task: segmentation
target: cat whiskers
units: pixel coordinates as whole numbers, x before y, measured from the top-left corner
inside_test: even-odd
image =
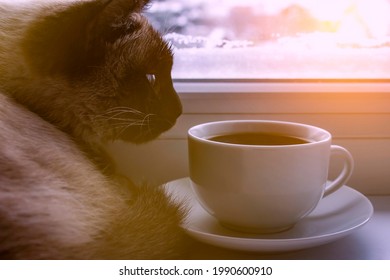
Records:
[[[151,130],[150,118],[156,114],[147,113],[147,114],[135,109],[127,107],[115,107],[106,111],[106,112],[99,116],[100,118],[104,118],[105,121],[114,121],[113,127],[116,132],[116,137],[120,137],[128,128],[136,126],[140,128],[140,134],[147,133],[151,133],[152,129]]]
[[[143,115],[144,117],[145,113],[135,109],[127,107],[115,107],[108,110],[102,114],[95,116],[98,118],[102,118],[107,121],[108,120],[115,120],[119,118],[119,120],[122,119],[117,116],[128,114],[142,117]],[[129,119],[127,118],[122,118],[125,119]]]
[[[120,130],[117,135],[117,137],[120,137],[125,131],[131,127],[135,126],[139,126],[141,135],[146,131],[148,132],[146,133],[151,133],[150,121],[150,117],[156,114],[147,114],[141,119],[131,119],[133,120],[128,119],[122,120],[125,122],[115,124],[115,128]],[[146,130],[143,128],[147,127],[147,129]]]
[[[139,127],[141,135],[145,133],[151,133],[151,128],[150,119],[154,114],[147,114],[135,109],[128,107],[114,107],[107,110],[103,113],[98,115],[88,115],[95,120],[96,126],[100,126],[106,130],[108,125],[114,132],[115,138],[119,138],[123,134],[131,127]]]

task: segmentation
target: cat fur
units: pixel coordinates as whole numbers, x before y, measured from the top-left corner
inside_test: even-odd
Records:
[[[173,126],[181,111],[180,102],[172,85],[170,73],[173,61],[169,47],[141,14],[149,1],[134,0],[46,1],[0,1],[0,259],[175,259],[184,257],[187,239],[181,226],[185,213],[183,205],[174,204],[161,187],[135,186],[125,177],[116,173],[114,164],[104,150],[104,143],[117,139],[137,143],[150,141]]]

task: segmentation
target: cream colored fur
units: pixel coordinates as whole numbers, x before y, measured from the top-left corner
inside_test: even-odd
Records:
[[[33,1],[14,2],[1,0],[0,5],[0,258],[11,259],[167,259],[184,257],[186,237],[180,225],[185,212],[183,206],[173,204],[160,187],[134,186],[128,179],[116,174],[114,165],[103,151],[105,141],[119,139],[139,143],[151,140],[172,126],[181,111],[180,103],[173,89],[169,74],[172,61],[167,47],[141,14],[143,7],[149,1]],[[79,57],[72,58],[72,53],[65,48],[79,46],[75,51],[86,55],[98,53],[85,61]],[[61,26],[62,19],[69,17],[84,24],[77,28],[71,24],[69,28]],[[154,60],[159,61],[157,69],[148,68]],[[40,40],[40,35],[52,32],[53,36]],[[151,82],[146,78],[151,73],[157,80]],[[57,28],[57,23],[60,30],[46,31],[52,28]],[[60,58],[56,61],[59,54],[70,57]],[[79,37],[75,32],[85,32]],[[69,45],[65,40],[74,40]],[[73,65],[77,73],[73,75]],[[75,10],[68,8],[78,6]]]

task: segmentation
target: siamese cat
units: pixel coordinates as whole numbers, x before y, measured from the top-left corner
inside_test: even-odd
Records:
[[[116,174],[114,164],[104,151],[104,142],[118,139],[134,143],[148,142],[172,127],[181,113],[181,103],[172,85],[171,72],[173,57],[169,46],[151,26],[142,14],[149,0],[116,0],[8,1],[0,0],[0,259],[182,259],[187,237],[180,226],[185,214],[184,206],[173,203],[161,187],[135,186],[126,178]]]

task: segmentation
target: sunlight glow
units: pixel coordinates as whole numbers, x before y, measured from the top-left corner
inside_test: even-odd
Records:
[[[389,1],[385,0],[376,0],[364,1],[360,0],[357,6],[357,14],[361,16],[363,22],[365,23],[369,33],[368,35],[374,37],[378,38],[379,37],[388,35],[390,22],[390,6]]]
[[[374,39],[383,38],[389,35],[390,17],[390,4],[388,0],[344,0],[335,2],[327,1],[311,1],[319,4],[315,7],[312,7],[312,12],[318,19],[334,23],[330,26],[335,27],[335,30],[325,30],[331,32],[336,32],[339,39],[345,42],[363,41],[366,39]]]

